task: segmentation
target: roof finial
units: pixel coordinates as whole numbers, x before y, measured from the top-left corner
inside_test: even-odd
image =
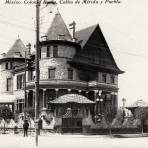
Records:
[[[18,39],[20,39],[19,33],[18,35]]]

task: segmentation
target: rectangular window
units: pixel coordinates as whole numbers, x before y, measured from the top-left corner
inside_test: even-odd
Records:
[[[104,74],[102,76],[102,82],[105,83],[107,82],[107,76],[108,75]]]
[[[48,78],[50,79],[54,79],[55,77],[55,68],[51,69],[49,69],[48,72]]]
[[[50,46],[47,46],[47,57],[50,57]]]
[[[73,79],[73,69],[69,68],[68,71],[68,79],[71,80]]]
[[[54,58],[58,57],[58,47],[59,46],[55,45],[53,47],[53,57],[56,57]]]
[[[110,78],[110,81],[113,85],[115,82],[115,76],[112,75]]]
[[[13,63],[11,62],[6,62],[5,69],[12,69],[13,67]]]
[[[24,75],[22,74],[23,75],[18,75],[17,78],[17,89],[21,89],[24,88]]]
[[[28,72],[28,81],[33,80],[33,71],[31,70],[29,71]]]
[[[7,78],[7,91],[12,91],[12,78]]]
[[[5,69],[8,69],[8,62],[6,62]]]

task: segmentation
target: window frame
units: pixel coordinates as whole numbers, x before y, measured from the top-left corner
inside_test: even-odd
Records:
[[[116,76],[112,75],[110,77],[110,82],[111,84],[115,84],[115,77]]]
[[[19,74],[21,75],[17,75],[17,89],[23,89],[24,87],[24,81],[25,75],[23,74]]]
[[[107,74],[103,73],[102,76],[102,81],[103,83],[107,83]]]
[[[73,73],[74,75],[74,70],[72,68],[68,68],[68,80],[73,80],[73,75],[74,77]]]
[[[48,68],[48,79],[55,79],[55,76],[56,68]],[[52,70],[54,73],[51,73]],[[52,77],[52,75],[53,75],[53,76]]]
[[[58,57],[58,45],[53,45],[53,57],[56,58]]]
[[[12,77],[10,77],[6,79],[7,83],[6,87],[6,91],[10,91],[8,92],[12,91],[12,85],[13,87],[12,82]]]
[[[51,51],[51,46],[47,45],[49,46],[47,46],[46,57],[50,57]]]

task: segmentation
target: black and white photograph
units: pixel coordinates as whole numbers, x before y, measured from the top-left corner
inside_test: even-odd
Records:
[[[147,148],[148,142],[148,8],[148,0],[44,0],[1,0],[0,3],[0,148],[84,148]]]

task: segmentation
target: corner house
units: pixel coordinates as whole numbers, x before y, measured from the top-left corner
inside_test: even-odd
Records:
[[[118,74],[124,73],[117,66],[100,28],[98,24],[81,30],[76,32],[76,36],[73,40],[59,12],[57,13],[54,18],[52,23],[46,34],[46,40],[41,41],[40,59],[39,63],[40,65],[40,72],[39,109],[40,115],[46,114],[54,121],[53,128],[56,128],[61,131],[66,132],[68,131],[81,132],[85,126],[90,126],[98,120],[99,116],[105,114],[106,111],[111,111],[112,108],[117,109],[118,103]],[[27,55],[26,88],[26,99],[24,102],[24,89],[25,57],[24,52],[26,48],[20,39],[18,39],[9,51],[0,58],[0,86],[2,86],[1,92],[1,96],[8,95],[10,96],[9,104],[11,102],[14,106],[14,112],[19,114],[24,112],[24,106],[26,106],[26,110],[32,117],[34,116],[35,98],[35,53],[29,54]]]

